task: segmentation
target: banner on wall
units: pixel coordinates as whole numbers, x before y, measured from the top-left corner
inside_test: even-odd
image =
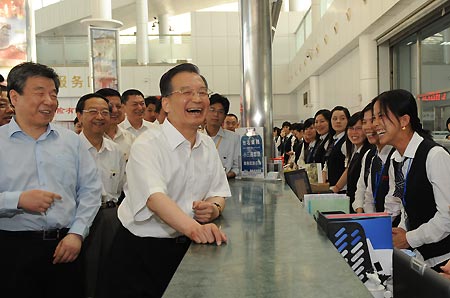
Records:
[[[0,66],[9,68],[27,60],[27,50],[26,27],[26,7],[25,9],[26,0],[0,0]]]
[[[90,27],[89,32],[90,37],[91,63],[90,62],[93,82],[93,92],[103,88],[111,88],[119,91],[119,62],[118,58],[119,56],[118,52],[119,46],[119,31],[116,29],[94,27]]]

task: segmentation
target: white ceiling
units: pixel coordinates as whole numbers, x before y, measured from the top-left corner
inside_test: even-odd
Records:
[[[166,14],[170,16],[191,12],[206,8],[229,3],[234,3],[238,0],[148,0],[148,11],[149,21],[153,20],[154,15],[155,16]],[[113,8],[112,15],[113,19],[121,21],[124,25],[121,29],[125,29],[136,26],[136,1],[112,0],[111,5]],[[80,20],[77,20],[63,25],[53,29],[37,34],[43,36],[62,35],[76,35],[85,33],[85,28],[80,24]],[[73,2],[77,0],[69,0]],[[46,9],[45,7],[41,9]],[[88,18],[89,16],[84,17]]]

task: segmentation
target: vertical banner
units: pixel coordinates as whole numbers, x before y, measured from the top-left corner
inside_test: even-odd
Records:
[[[25,8],[26,0],[0,0],[0,67],[11,67],[27,60],[27,50],[26,27],[26,10]]]
[[[91,67],[93,83],[93,92],[103,88],[111,88],[119,91],[119,31],[116,29],[90,27],[89,33],[90,37],[91,61]]]
[[[247,127],[245,128],[239,128],[235,130],[240,136],[241,164],[240,162],[241,178],[260,178],[264,179],[264,144],[263,139],[264,127]]]

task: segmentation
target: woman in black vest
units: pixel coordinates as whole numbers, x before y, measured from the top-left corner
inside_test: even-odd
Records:
[[[381,144],[389,144],[397,149],[392,155],[389,177],[395,177],[395,183],[391,183],[389,192],[386,198],[386,202],[395,200],[405,208],[406,216],[402,211],[402,219],[398,228],[392,229],[393,243],[396,248],[411,248],[415,249],[417,257],[422,259],[430,266],[439,271],[441,266],[450,258],[450,216],[449,212],[450,200],[450,184],[448,180],[450,176],[450,156],[446,150],[432,140],[430,133],[422,128],[418,115],[416,100],[412,94],[404,90],[393,90],[382,93],[373,101],[374,122]]]
[[[353,205],[354,210],[359,208],[363,208],[364,212],[369,213],[389,211],[389,206],[385,211],[385,197],[389,189],[389,178],[388,171],[390,163],[390,158],[395,150],[391,145],[386,145],[380,144],[379,138],[372,121],[373,115],[372,110],[374,106],[370,102],[362,111],[362,127],[368,141],[373,147],[363,156],[362,161],[361,175],[358,181],[357,188]],[[393,222],[393,226],[398,226],[399,218]]]
[[[325,108],[321,110],[317,111],[314,118],[315,122],[315,127],[316,131],[319,136],[317,148],[314,155],[314,163],[321,163],[323,168],[325,164],[326,160],[326,153],[331,143],[332,145],[332,139],[334,132],[331,126],[331,112]]]
[[[319,136],[316,131],[314,127],[314,118],[308,118],[303,124],[303,147],[300,154],[299,158],[297,161],[297,167],[300,168],[304,167],[305,164],[314,163],[315,154],[319,144]]]
[[[350,117],[347,127],[347,138],[346,142],[347,154],[347,166],[346,170],[347,180],[347,195],[350,199],[350,210],[353,210],[352,206],[355,199],[355,193],[357,188],[357,184],[361,171],[362,158],[366,152],[370,150],[372,147],[368,141],[362,129],[362,112],[357,112]],[[362,207],[354,211],[359,213],[363,211]]]
[[[345,172],[346,164],[345,165],[346,153],[346,149],[345,142],[347,138],[346,135],[346,130],[350,114],[347,108],[340,106],[336,106],[331,112],[331,121],[332,127],[335,133],[328,149],[325,155],[326,161],[326,168],[327,176],[330,187],[331,190],[336,193],[345,193],[346,189],[347,176]]]

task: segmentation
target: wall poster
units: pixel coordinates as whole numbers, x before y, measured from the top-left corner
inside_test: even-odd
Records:
[[[119,91],[119,31],[116,29],[94,27],[90,27],[89,31],[91,47],[91,67],[93,83],[93,92],[103,88],[111,88]]]
[[[0,0],[0,67],[5,67],[9,68],[27,60],[27,42],[26,29],[27,25],[26,0]]]

